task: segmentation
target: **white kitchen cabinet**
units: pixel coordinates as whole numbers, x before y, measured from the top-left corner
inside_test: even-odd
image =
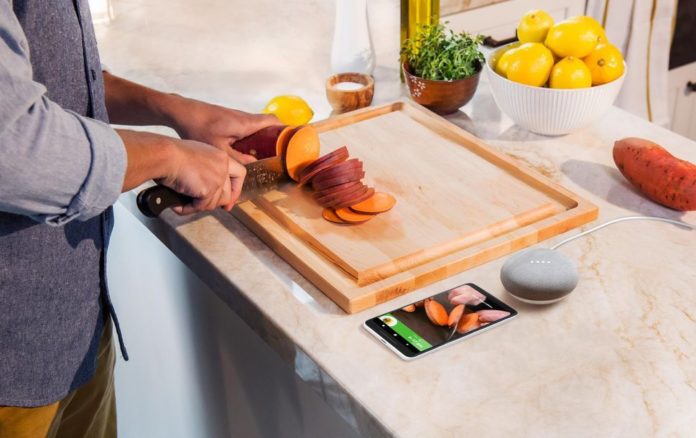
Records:
[[[530,9],[543,9],[549,12],[556,21],[561,20],[571,16],[584,14],[585,8],[585,0],[512,0],[447,15],[441,18],[441,22],[449,22],[448,26],[458,32],[462,31],[489,36],[499,40],[515,36],[515,30],[521,16]]]
[[[689,138],[696,140],[696,91],[691,91],[687,85],[689,82],[696,83],[696,62],[670,70],[668,77],[669,95],[669,105],[671,124],[671,130]]]

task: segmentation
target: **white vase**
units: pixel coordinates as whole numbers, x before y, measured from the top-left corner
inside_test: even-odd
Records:
[[[369,28],[367,12],[367,0],[336,0],[335,28],[331,56],[331,69],[334,74],[339,73],[352,72],[372,74],[375,64],[375,57]]]

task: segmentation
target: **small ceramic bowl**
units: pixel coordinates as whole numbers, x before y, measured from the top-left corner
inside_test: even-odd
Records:
[[[404,63],[402,67],[407,85],[412,99],[422,105],[440,115],[444,115],[453,113],[470,101],[476,91],[479,80],[481,69],[475,74],[469,77],[461,79],[449,81],[439,80],[429,80],[413,75],[407,63]]]
[[[369,75],[358,73],[341,73],[333,75],[327,79],[326,86],[326,95],[329,102],[335,113],[339,114],[359,109],[370,105],[374,95],[374,79]],[[351,89],[341,89],[341,83],[361,84],[362,87]]]

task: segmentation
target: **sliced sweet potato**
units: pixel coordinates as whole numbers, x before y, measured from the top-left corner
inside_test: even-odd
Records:
[[[450,311],[448,319],[448,326],[451,328],[455,326],[458,322],[463,314],[465,309],[464,305],[461,304],[456,306]]]
[[[288,175],[295,181],[299,181],[299,174],[302,168],[318,158],[320,151],[320,144],[319,137],[315,129],[310,125],[305,125],[297,130],[291,137],[284,155],[284,162]]]
[[[439,302],[430,298],[425,300],[424,305],[425,310],[427,316],[431,322],[435,325],[439,326],[443,326],[447,325],[448,321],[448,314],[444,306]]]
[[[362,187],[359,187],[350,192],[345,193],[337,196],[326,196],[321,199],[316,201],[321,205],[325,207],[329,207],[336,208],[340,205],[343,206],[338,208],[342,208],[349,202],[351,202],[351,200],[363,195],[368,189],[364,184]]]
[[[321,164],[320,164],[312,169],[305,168],[301,174],[299,182],[300,186],[304,185],[308,183],[320,172],[329,168],[346,160],[348,156],[346,155],[344,156],[338,156]],[[311,166],[311,164],[308,166],[307,167]]]
[[[329,206],[328,203],[344,201],[347,199],[352,199],[363,193],[368,188],[360,182],[356,182],[348,185],[344,188],[338,191],[332,192],[331,191],[317,192],[314,197],[318,203],[324,206]],[[319,193],[323,193],[320,196]]]
[[[374,194],[374,189],[368,187],[364,193],[360,194],[356,194],[354,198],[350,199],[346,199],[346,200],[339,203],[333,205],[334,208],[340,208],[349,207],[357,203],[361,202],[370,197]],[[359,214],[364,214],[363,212]]]
[[[354,192],[348,193],[337,198],[335,198],[324,201],[324,206],[335,208],[347,208],[358,199],[365,196],[368,192],[371,189],[366,186],[362,187]],[[358,214],[364,214],[363,212]]]
[[[359,160],[354,158],[330,166],[323,169],[315,175],[312,181],[315,182],[319,182],[345,175],[358,173],[363,170],[362,162]]]
[[[414,304],[410,304],[400,309],[402,310],[410,313],[415,312],[416,309],[416,305]]]
[[[327,189],[331,187],[351,182],[360,181],[365,175],[364,171],[361,171],[360,173],[337,177],[332,179],[319,182],[315,181],[316,177],[312,180],[312,185],[315,190],[320,191]]]
[[[271,157],[276,155],[276,144],[280,134],[286,127],[282,125],[277,125],[264,128],[249,136],[236,141],[232,146],[235,150],[255,157],[261,159]]]
[[[303,185],[309,182],[311,178],[322,170],[327,168],[334,164],[342,162],[349,158],[349,154],[347,148],[344,146],[319,158],[306,166],[302,171],[300,175],[300,185]]]
[[[363,183],[359,181],[350,182],[327,188],[327,189],[319,191],[315,191],[314,195],[313,195],[315,199],[317,199],[327,195],[334,194],[354,188],[358,186],[363,186]]]
[[[347,223],[337,216],[335,210],[330,208],[325,208],[322,212],[322,217],[326,220],[333,223],[341,224],[345,224]]]
[[[353,211],[347,208],[341,208],[339,209],[335,209],[336,215],[345,222],[350,223],[362,223],[369,220],[374,216],[370,215],[365,215],[353,212]]]
[[[457,328],[457,332],[461,334],[468,332],[479,327],[479,314],[475,313],[464,314],[459,321]]]
[[[276,141],[276,156],[283,156],[288,145],[290,139],[295,132],[299,128],[292,126],[286,126],[279,134]]]
[[[392,196],[386,193],[376,192],[373,196],[362,202],[351,206],[354,211],[362,213],[376,214],[385,212],[391,209],[396,203],[396,199]]]

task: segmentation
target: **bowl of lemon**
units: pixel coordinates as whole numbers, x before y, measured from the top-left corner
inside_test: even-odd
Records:
[[[576,16],[556,23],[546,11],[532,9],[523,16],[517,28],[518,41],[499,48],[490,54],[486,63],[486,69],[494,99],[501,110],[520,126],[533,132],[545,135],[563,135],[585,127],[603,115],[613,104],[621,88],[625,74],[625,63],[620,50],[608,41],[604,30],[600,23],[588,16]]]

